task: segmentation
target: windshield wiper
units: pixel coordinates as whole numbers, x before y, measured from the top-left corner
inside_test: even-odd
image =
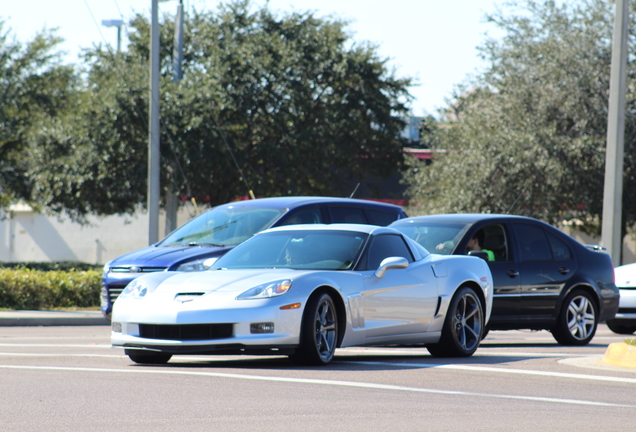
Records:
[[[205,246],[222,247],[226,247],[226,245],[222,244],[209,243],[203,242],[197,242],[193,241],[188,243],[187,242],[187,246]]]

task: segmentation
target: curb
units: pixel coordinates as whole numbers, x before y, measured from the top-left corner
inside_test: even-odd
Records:
[[[0,327],[5,327],[48,326],[93,326],[102,325],[106,326],[111,324],[104,317],[100,311],[5,311],[7,312],[0,311]]]
[[[631,368],[636,368],[636,346],[630,345],[626,343],[611,343],[608,347],[604,356],[602,362],[615,366]]]

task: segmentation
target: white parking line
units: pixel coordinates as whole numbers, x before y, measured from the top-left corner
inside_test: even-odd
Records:
[[[631,378],[591,375],[553,372],[545,371],[491,367],[464,365],[439,364],[423,363],[402,363],[380,362],[346,361],[347,364],[355,363],[359,364],[370,365],[398,367],[423,368],[433,368],[457,370],[486,372],[491,373],[501,373],[540,376],[599,381],[616,382],[623,383],[636,384],[636,379]]]
[[[591,406],[630,408],[636,408],[636,405],[617,404],[594,401],[554,398],[482,393],[419,388],[383,384],[345,381],[263,376],[208,372],[181,371],[167,370],[86,368],[74,367],[34,366],[10,365],[0,365],[2,369],[42,370],[78,372],[123,373],[156,374],[163,375],[185,375],[263,381],[323,385],[398,391],[448,395],[517,400]]]

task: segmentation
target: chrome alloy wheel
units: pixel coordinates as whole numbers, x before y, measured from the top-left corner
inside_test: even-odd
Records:
[[[334,354],[336,345],[337,331],[337,325],[335,307],[330,297],[323,297],[316,311],[315,324],[315,337],[316,349],[323,361],[329,362]]]
[[[472,292],[465,292],[458,301],[456,309],[453,316],[453,325],[458,345],[465,351],[472,351],[479,343],[481,339],[483,317],[482,319],[482,309],[479,301]]]
[[[590,300],[585,296],[581,295],[573,298],[568,306],[567,313],[567,325],[572,337],[578,340],[586,340],[595,331],[596,325],[596,319],[594,307]]]

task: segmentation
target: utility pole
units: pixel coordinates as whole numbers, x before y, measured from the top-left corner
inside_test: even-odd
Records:
[[[149,245],[158,242],[159,222],[160,174],[160,155],[159,92],[159,46],[160,40],[159,35],[158,12],[158,0],[152,0],[151,17],[150,58],[150,89],[149,110],[150,114],[149,125],[148,183],[147,200],[149,226],[148,239]]]
[[[182,79],[183,45],[183,2],[180,0],[175,21],[175,30],[173,56],[173,82],[177,83]],[[177,228],[178,200],[176,189],[171,182],[167,188],[165,200],[165,211],[166,215],[165,224],[165,235],[167,235]],[[168,166],[173,179],[178,169],[175,160]]]
[[[627,40],[629,16],[629,0],[616,0],[616,4],[612,48],[609,105],[604,192],[602,222],[602,243],[608,250],[615,266],[620,265],[622,248],[622,208],[625,111],[626,74],[627,62]]]

